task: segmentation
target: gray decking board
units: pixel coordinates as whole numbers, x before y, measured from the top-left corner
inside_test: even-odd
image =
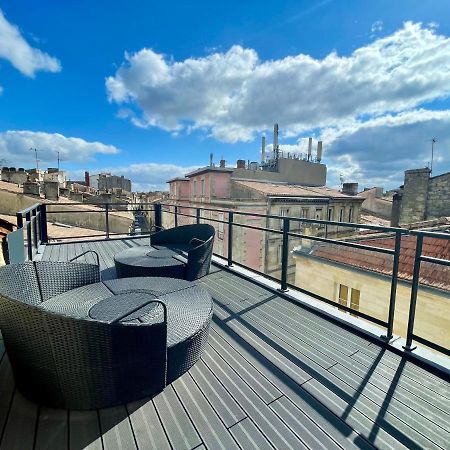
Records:
[[[302,389],[276,365],[264,360],[259,354],[254,352],[251,346],[245,341],[237,335],[232,332],[228,333],[215,326],[210,337],[211,345],[218,349],[223,356],[229,359],[231,354],[240,361],[240,366],[245,365],[252,365],[256,367],[260,373],[260,376],[270,380],[284,395],[292,400],[305,415],[327,434],[333,436],[336,441],[345,449],[358,448],[373,448],[350,429],[351,428],[337,417],[333,415],[307,392]],[[228,362],[232,365],[235,361],[231,358]],[[358,442],[357,447],[354,442]]]
[[[39,412],[36,436],[35,450],[59,449],[63,450],[68,448],[68,411],[64,411],[41,407]]]
[[[229,450],[240,449],[226,427],[204,396],[198,386],[196,385],[191,377],[181,377],[174,382],[173,386],[178,397],[187,410],[191,420],[198,432],[207,448]]]
[[[61,442],[60,448],[88,449],[140,448],[174,449],[257,448],[372,448],[370,442],[381,448],[423,447],[448,448],[450,415],[450,392],[449,383],[367,339],[351,332],[251,281],[215,267],[211,274],[199,281],[215,298],[215,315],[206,352],[199,363],[186,374],[154,398],[100,411],[59,411],[39,408],[24,399],[15,389],[7,356],[0,361],[0,430],[4,430],[1,448],[20,448],[45,447],[48,442]],[[135,246],[148,245],[148,239],[137,238],[63,243],[45,246],[42,260],[66,260],[89,249],[99,252],[102,277],[115,277],[113,257],[119,251]],[[87,254],[79,260],[94,263],[94,255]]]
[[[93,411],[69,411],[69,448],[72,450],[80,450],[84,449],[91,450],[102,450],[103,448],[99,422],[98,412],[95,410]]]
[[[16,390],[13,399],[6,424],[4,430],[0,447],[3,450],[19,450],[32,449],[34,442],[39,407],[37,405],[26,399]]]
[[[257,428],[255,424],[247,417],[230,428],[231,433],[242,449],[256,448],[260,450],[273,450],[272,446],[261,431]]]
[[[156,411],[153,401],[149,398],[144,400],[135,402],[127,406],[128,412],[136,441],[139,448],[144,449],[148,448],[158,450],[170,450],[171,447]]]
[[[203,443],[188,415],[176,395],[172,386],[168,386],[165,391],[154,398],[154,403],[159,417],[163,425],[166,434],[173,448],[180,449],[191,449]]]
[[[208,401],[220,417],[220,418],[228,429],[248,416],[245,413],[239,405],[214,376],[209,371],[201,360],[196,363],[196,365],[190,369],[190,374],[194,381],[200,388]]]
[[[137,448],[134,438],[127,410],[124,405],[110,408],[99,410],[100,423],[103,443],[105,449],[118,450],[133,450]]]

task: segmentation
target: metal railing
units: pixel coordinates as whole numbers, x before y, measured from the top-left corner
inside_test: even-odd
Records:
[[[38,203],[16,213],[17,226],[18,230],[23,229],[24,233],[23,242],[24,252],[25,250],[24,260],[32,260],[36,254],[40,245],[48,241],[46,211],[46,205]]]
[[[233,246],[235,242],[235,232],[237,228],[251,229],[278,235],[281,239],[281,274],[279,279],[254,268],[253,270],[279,283],[279,290],[285,292],[290,288],[295,289],[342,310],[386,328],[386,332],[383,337],[388,341],[393,337],[395,318],[400,256],[402,237],[409,235],[416,236],[416,242],[413,273],[412,277],[405,350],[414,351],[413,340],[450,357],[450,349],[415,333],[414,328],[419,288],[421,262],[450,266],[450,260],[430,257],[423,254],[423,242],[426,237],[450,240],[450,235],[445,233],[422,231],[414,231],[402,228],[302,218],[233,210],[164,203],[97,203],[93,204],[79,203],[49,203],[35,205],[17,213],[17,225],[26,230],[26,239],[27,259],[32,260],[40,243],[48,243],[47,223],[48,215],[75,213],[79,214],[98,213],[104,214],[105,224],[104,232],[94,235],[76,236],[77,240],[96,237],[108,239],[112,237],[127,234],[123,232],[117,233],[110,230],[111,215],[113,208],[124,207],[152,213],[152,219],[149,224],[148,235],[154,230],[163,229],[165,213],[173,215],[173,226],[179,226],[181,217],[186,217],[197,223],[204,221],[223,224],[227,231],[227,239],[224,245],[225,255],[215,255],[226,259],[228,267],[235,265],[242,266],[233,255]],[[392,270],[390,274],[389,302],[386,320],[373,316],[301,288],[288,282],[289,250],[289,238],[310,240],[316,242],[379,253],[392,256]],[[394,239],[393,248],[378,247],[347,240],[329,238],[331,227],[359,230],[363,229],[372,231]],[[238,222],[238,218],[254,217],[265,219],[267,227]],[[317,227],[325,232],[324,236],[303,234],[301,227],[307,224]],[[224,220],[205,216],[204,212],[223,213]],[[299,232],[293,230],[291,224],[296,222],[302,224]],[[270,220],[274,220],[283,226],[270,227]],[[96,209],[75,208],[80,205],[91,206]],[[191,214],[185,213],[186,209],[195,212]],[[55,206],[66,209],[48,209]],[[375,235],[366,238],[380,237]],[[57,239],[68,239],[63,236]]]
[[[403,228],[351,223],[263,214],[233,210],[161,203],[155,209],[155,223],[163,223],[162,217],[165,212],[174,215],[174,225],[178,226],[180,216],[194,219],[198,224],[202,219],[209,222],[222,223],[228,227],[227,251],[226,256],[228,266],[241,265],[233,257],[233,229],[239,227],[258,230],[279,235],[282,239],[281,276],[279,280],[259,270],[252,268],[252,270],[280,283],[279,291],[285,292],[290,288],[296,289],[328,304],[386,328],[386,333],[381,337],[389,342],[393,337],[401,244],[402,236],[415,235],[417,239],[413,275],[411,282],[411,292],[405,350],[411,351],[417,348],[411,345],[413,340],[431,348],[450,357],[450,349],[414,333],[414,325],[419,287],[420,263],[423,261],[441,265],[450,266],[450,260],[429,257],[422,254],[422,245],[424,237],[430,237],[449,240],[450,234],[422,231],[414,231]],[[393,257],[390,279],[389,302],[387,320],[383,320],[369,315],[345,305],[337,305],[336,301],[321,296],[288,282],[289,237],[304,239],[390,255]],[[394,240],[393,249],[362,244],[352,241],[348,241],[326,237],[330,226],[345,228],[366,229],[392,236]],[[239,223],[235,221],[236,216],[250,216],[276,220],[282,223],[282,230]],[[319,226],[326,230],[325,237],[308,235],[290,231],[292,221]],[[221,220],[202,216],[202,211],[206,211],[227,214],[229,220]],[[184,209],[195,210],[195,214],[187,214],[180,211]]]

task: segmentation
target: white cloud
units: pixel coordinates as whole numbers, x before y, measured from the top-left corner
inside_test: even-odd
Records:
[[[115,74],[105,79],[109,100],[136,109],[132,122],[139,126],[157,127],[173,132],[200,129],[220,140],[228,142],[251,141],[256,132],[270,129],[274,122],[278,122],[288,135],[297,135],[307,130],[343,124],[362,116],[370,116],[403,111],[433,100],[448,97],[450,90],[450,39],[437,33],[435,28],[407,22],[399,31],[356,50],[349,56],[342,56],[332,53],[320,60],[303,54],[263,62],[259,60],[256,51],[236,45],[224,53],[215,53],[208,56],[177,61],[146,48],[131,55],[126,54],[125,61]]]
[[[352,120],[340,126],[321,129],[315,139],[323,140],[324,160],[328,166],[328,185],[339,186],[339,174],[343,174],[345,181],[357,181],[364,186],[378,185],[393,189],[403,183],[403,174],[406,169],[419,168],[429,165],[431,158],[431,139],[434,135],[439,139],[436,145],[434,162],[435,174],[450,171],[450,109],[442,111],[419,109],[395,114],[389,114],[364,121]],[[305,154],[307,149],[307,139],[300,139],[297,145],[280,145],[287,152]]]
[[[36,48],[31,47],[26,41],[20,32],[18,27],[8,22],[1,10],[0,11],[0,57],[9,61],[15,68],[28,77],[34,77],[37,71],[60,72],[61,66],[59,60]]]
[[[53,167],[57,159],[57,151],[59,151],[61,160],[68,162],[82,162],[94,160],[95,155],[99,153],[104,154],[115,154],[120,151],[114,146],[105,144],[98,142],[88,142],[80,138],[69,137],[56,133],[36,132],[24,130],[20,131],[8,131],[0,133],[0,159],[6,160],[5,164],[18,166],[35,167],[35,154],[29,148],[38,149],[38,156],[43,168],[50,163]]]

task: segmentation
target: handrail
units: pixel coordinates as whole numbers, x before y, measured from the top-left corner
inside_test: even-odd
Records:
[[[87,253],[91,253],[95,254],[97,261],[97,266],[100,266],[100,260],[98,252],[97,252],[93,250],[88,250],[70,259],[69,262],[73,262],[74,261],[82,256],[86,255]]]
[[[393,338],[394,317],[396,308],[396,301],[401,243],[402,236],[412,235],[417,237],[417,245],[409,315],[405,349],[411,351],[415,349],[412,345],[413,339],[434,349],[450,356],[450,350],[414,334],[414,322],[419,282],[420,262],[424,261],[430,263],[450,266],[450,261],[445,259],[426,256],[422,254],[422,243],[424,238],[429,237],[445,239],[450,239],[450,233],[435,232],[422,230],[414,230],[398,227],[386,227],[374,225],[292,217],[235,210],[178,204],[161,203],[159,207],[160,214],[166,213],[175,215],[175,224],[178,224],[178,217],[182,216],[194,219],[199,223],[202,211],[206,211],[227,214],[229,218],[221,220],[211,217],[204,217],[209,222],[221,223],[228,226],[228,242],[227,265],[240,264],[233,260],[233,228],[239,227],[282,235],[281,270],[281,280],[275,279],[269,275],[263,274],[280,283],[280,290],[285,291],[289,287],[294,287],[305,293],[306,291],[287,282],[288,241],[289,237],[293,237],[380,253],[393,256],[389,305],[387,321],[382,320],[357,311],[348,306],[338,305],[341,309],[357,316],[386,327],[387,331],[382,337],[388,342]],[[350,241],[325,237],[307,235],[290,231],[289,226],[291,222],[318,225],[328,231],[327,227],[332,226],[347,228],[373,230],[395,236],[394,248],[387,248],[362,244],[354,241]],[[282,223],[282,230],[277,230],[266,227],[239,223],[235,220],[235,216],[256,217],[278,220]],[[335,301],[329,300],[315,294],[308,292],[312,296],[333,305],[337,305]],[[362,238],[366,241],[380,237],[369,234]],[[195,215],[184,213],[187,209],[196,211]]]
[[[106,234],[98,235],[108,237],[118,234],[110,231],[109,216],[115,207],[126,206],[131,208],[128,212],[139,211],[152,213],[148,233],[164,228],[162,218],[164,214],[174,215],[173,223],[179,226],[179,217],[186,217],[196,224],[204,220],[222,225],[229,232],[224,247],[228,266],[240,265],[233,256],[234,230],[242,228],[281,236],[281,274],[280,279],[265,275],[280,284],[280,290],[285,291],[293,286],[288,280],[289,238],[305,239],[316,242],[335,245],[383,254],[393,257],[390,287],[389,306],[386,320],[363,313],[345,305],[338,305],[340,309],[387,328],[384,337],[388,342],[393,336],[394,318],[396,310],[396,301],[401,244],[402,236],[416,236],[416,250],[410,302],[405,350],[414,351],[413,340],[449,355],[449,350],[414,333],[414,325],[420,274],[420,266],[422,262],[450,267],[450,260],[423,255],[422,246],[426,238],[450,239],[450,233],[408,229],[400,227],[386,227],[375,225],[333,221],[295,217],[289,217],[273,214],[266,214],[229,209],[207,207],[185,204],[173,204],[165,202],[74,203],[54,203],[36,204],[17,213],[18,227],[25,227],[27,232],[29,260],[33,258],[34,244],[47,241],[46,229],[47,225],[46,213],[86,213],[99,212],[106,215]],[[335,233],[342,228],[346,229],[375,231],[356,240],[329,238],[330,233]],[[303,228],[289,226],[294,223],[309,224],[323,230],[323,235],[314,236],[302,233]],[[366,243],[372,239],[378,239],[384,237],[395,238],[394,246],[384,247]],[[265,226],[252,224],[247,221],[238,221],[239,216],[245,218],[251,217],[266,219]],[[308,293],[314,297],[336,307],[336,301],[323,298],[313,293]],[[223,213],[223,219],[206,216],[213,216],[204,212]],[[57,208],[47,211],[48,206],[57,206],[72,207],[64,210]],[[75,208],[79,205],[93,207],[85,209]],[[271,221],[277,221],[274,229]],[[305,293],[302,288],[294,287]]]

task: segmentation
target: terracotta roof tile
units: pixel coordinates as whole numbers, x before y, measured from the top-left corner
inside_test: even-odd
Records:
[[[355,248],[343,247],[336,244],[317,245],[310,254],[319,258],[386,275],[391,275],[393,266],[393,256],[377,252]],[[424,285],[450,291],[450,267],[422,261],[419,282]],[[402,236],[399,264],[399,279],[411,281],[412,277],[415,257],[416,236]],[[423,245],[423,255],[435,258],[450,260],[450,240],[429,237],[425,237]],[[363,240],[359,240],[358,244],[384,248],[394,249],[395,242],[393,237]]]

